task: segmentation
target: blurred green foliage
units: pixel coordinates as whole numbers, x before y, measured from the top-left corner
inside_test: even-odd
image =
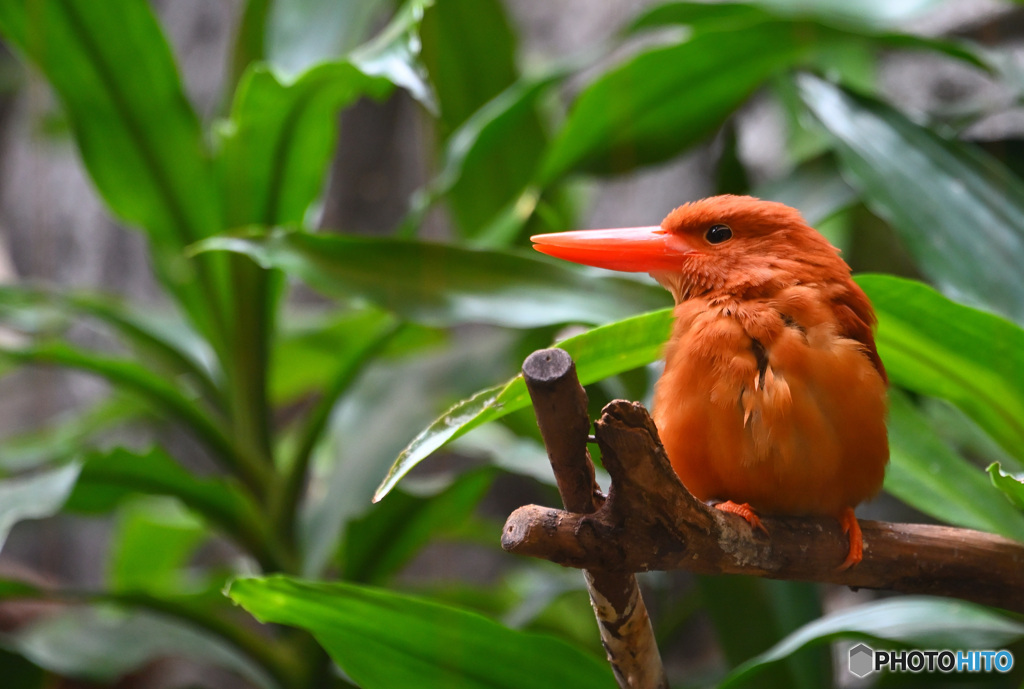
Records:
[[[58,97],[86,170],[114,216],[146,235],[154,270],[175,310],[156,314],[105,295],[57,292],[44,285],[0,285],[0,323],[21,336],[0,350],[4,368],[54,364],[94,374],[111,384],[107,400],[0,443],[0,536],[20,521],[63,513],[110,514],[116,519],[106,588],[93,592],[0,581],[0,598],[55,600],[56,613],[5,634],[0,672],[8,689],[47,687],[44,673],[109,683],[159,657],[177,655],[224,667],[263,687],[615,686],[581,595],[579,579],[544,563],[516,563],[494,583],[445,586],[400,577],[417,553],[439,541],[497,548],[499,526],[476,509],[495,481],[515,473],[550,485],[520,377],[504,381],[531,348],[549,345],[565,325],[597,326],[561,339],[597,403],[618,394],[646,399],[670,321],[666,297],[654,286],[551,261],[521,249],[528,233],[573,227],[587,179],[638,171],[677,157],[717,137],[719,191],[758,193],[793,204],[856,257],[865,250],[857,225],[866,220],[933,286],[891,274],[858,277],[879,311],[879,348],[893,381],[889,493],[935,520],[1024,538],[1020,473],[1024,457],[1024,191],[1015,145],[981,147],[953,136],[988,113],[968,103],[952,122],[941,113],[907,114],[888,102],[875,77],[882,51],[915,51],[979,71],[1020,98],[1019,85],[1000,50],[905,33],[899,27],[938,2],[666,2],[651,6],[599,46],[523,72],[517,32],[500,0],[351,0],[248,0],[237,29],[225,112],[205,131],[185,94],[163,30],[146,0],[2,0],[0,32],[6,44],[44,76]],[[995,611],[949,601],[901,597],[823,615],[819,591],[811,586],[751,579],[706,578],[682,593],[671,589],[679,578],[651,576],[649,584],[666,657],[702,609],[717,635],[722,658],[673,686],[822,687],[836,676],[826,643],[849,638],[930,648],[1004,646],[1024,638],[1024,626]],[[435,176],[411,197],[407,216],[386,239],[317,230],[317,210],[338,134],[338,113],[363,98],[388,99],[400,89],[416,100],[435,131]],[[754,97],[777,104],[787,121],[785,174],[756,185],[737,150],[740,109]],[[104,445],[112,429],[171,423],[196,442],[143,449]],[[459,437],[461,449],[482,456],[472,467],[406,475],[443,446]],[[230,540],[247,564],[196,569],[193,554],[214,537]],[[101,325],[124,345],[119,355],[83,347],[67,334],[82,321]],[[439,204],[450,213],[453,241],[439,244],[418,238],[424,216]],[[287,308],[292,280],[300,280],[332,299],[332,310]],[[211,478],[188,471],[182,451],[210,457],[222,470]],[[1019,673],[969,678],[972,683],[1006,686],[1020,682]],[[468,345],[460,334],[470,324],[491,326]],[[884,677],[884,685],[921,684],[928,678]],[[287,626],[255,631],[248,615]],[[376,36],[368,31],[388,11],[392,18]]]

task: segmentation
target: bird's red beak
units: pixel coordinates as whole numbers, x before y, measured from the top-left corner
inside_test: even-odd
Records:
[[[680,270],[687,256],[696,253],[681,236],[667,232],[659,226],[633,228],[572,231],[531,236],[535,249],[543,253],[566,260],[595,267],[628,272],[653,272],[667,270]]]

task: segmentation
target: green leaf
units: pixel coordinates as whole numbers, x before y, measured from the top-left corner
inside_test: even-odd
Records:
[[[179,252],[183,246],[221,230],[221,210],[215,179],[196,115],[186,99],[170,49],[148,2],[141,0],[44,0],[32,3],[10,2],[0,3],[0,30],[10,45],[24,54],[41,69],[61,100],[75,136],[82,159],[97,188],[115,214],[128,223],[142,227],[153,242],[154,269],[197,326],[219,348],[218,301],[221,294],[207,259],[197,264],[186,262]]]
[[[763,668],[785,658],[802,648],[844,638],[906,645],[917,648],[999,648],[1024,636],[1024,625],[981,606],[963,601],[908,596],[862,605],[825,616],[801,628],[764,653],[735,669],[718,685],[718,689],[728,689],[743,685]]]
[[[301,223],[309,206],[321,194],[325,170],[335,151],[338,111],[365,94],[381,97],[390,91],[391,83],[385,79],[370,77],[349,62],[335,62],[321,65],[307,72],[294,82],[284,83],[264,66],[256,65],[246,72],[238,88],[230,117],[220,128],[220,148],[218,154],[218,168],[227,204],[227,227]]]
[[[670,2],[657,5],[637,18],[631,25],[630,30],[654,28],[670,24],[685,24],[703,27],[710,23],[733,24],[738,21],[756,20],[766,17],[788,17],[796,19],[812,19],[862,31],[887,26],[899,26],[908,19],[925,11],[944,0],[865,0],[855,3],[836,2],[832,0],[762,0],[754,3],[729,2],[719,3],[685,2]]]
[[[110,383],[140,395],[154,406],[182,423],[198,437],[207,443],[229,462],[233,462],[239,457],[237,452],[219,424],[217,417],[202,409],[169,382],[140,364],[128,359],[121,359],[80,349],[58,342],[12,349],[0,349],[0,360],[7,359],[23,364],[53,364],[83,371],[103,377]]]
[[[931,288],[919,282],[883,275],[861,275],[856,279],[872,301],[879,319],[876,343],[893,383],[912,391],[949,400],[962,410],[1013,456],[1024,460],[1024,330],[1002,318],[950,301]]]
[[[320,63],[338,58],[353,49],[366,38],[372,24],[386,4],[383,0],[351,0],[345,3],[332,0],[275,0],[270,8],[266,29],[266,59],[275,72],[285,77],[298,75]]]
[[[19,521],[50,517],[60,511],[71,492],[79,475],[81,465],[73,463],[62,467],[27,476],[7,479],[0,481],[0,548],[1,550],[10,531]]]
[[[264,669],[215,634],[167,617],[147,612],[127,612],[110,607],[102,608],[79,606],[44,616],[7,637],[7,644],[39,666],[63,676],[81,678],[108,684],[154,660],[169,657],[185,657],[235,671],[263,689],[275,686]]]
[[[511,150],[523,136],[530,137],[531,122],[536,118],[537,101],[555,84],[570,74],[578,66],[575,62],[556,65],[535,76],[521,78],[482,106],[458,126],[445,141],[440,171],[428,187],[413,197],[411,210],[403,225],[403,236],[412,236],[432,203],[444,194],[455,193],[457,203],[472,203],[467,194],[475,185],[474,179],[486,179],[496,167],[494,162],[499,156],[512,155]],[[491,200],[486,205],[491,213],[479,227],[470,222],[463,222],[463,229],[469,231],[479,246],[493,226],[496,217],[518,209],[522,211],[520,200],[512,194],[504,197],[504,203],[496,207]],[[524,190],[529,177],[502,179],[497,186],[504,190],[513,189],[517,192]],[[535,200],[515,229],[524,225],[536,204]],[[528,146],[523,153],[534,155]],[[539,160],[533,158],[534,168]]]
[[[432,539],[458,530],[468,519],[493,482],[496,473],[491,468],[463,473],[443,492],[425,497],[397,492],[364,516],[349,523],[344,541],[342,557],[344,579],[351,582],[382,585]]]
[[[134,500],[125,505],[119,513],[112,541],[110,561],[108,568],[109,586],[116,591],[141,591],[175,593],[186,589],[187,585],[183,570],[196,548],[208,533],[201,523],[174,503],[164,500]]]
[[[515,81],[519,75],[515,61],[516,39],[501,3],[496,0],[443,0],[426,9],[420,29],[423,44],[422,59],[435,87],[440,107],[440,124],[445,138],[483,105]]]
[[[1024,322],[1024,282],[1020,278],[1020,266],[1024,258],[1024,183],[991,157],[968,145],[946,140],[879,102],[855,96],[814,77],[803,76],[798,83],[805,102],[834,138],[847,180],[857,188],[871,209],[892,225],[924,274],[951,297],[1000,312],[1018,322]]]
[[[263,622],[284,624],[309,630],[350,678],[365,689],[386,689],[415,686],[425,689],[456,686],[466,689],[531,688],[615,687],[611,673],[606,664],[555,638],[511,630],[477,614],[426,600],[373,588],[341,583],[314,583],[276,576],[263,579],[238,579],[229,586],[230,597]]]
[[[992,484],[998,489],[1003,492],[1011,504],[1018,510],[1024,510],[1024,482],[1018,477],[1007,473],[1003,471],[999,463],[993,463],[987,468]]]
[[[239,21],[231,57],[231,67],[230,82],[227,90],[231,91],[250,64],[264,59],[266,51],[267,16],[271,9],[271,0],[246,0]],[[281,3],[273,3],[275,7]]]
[[[293,404],[305,396],[320,392],[346,365],[362,349],[361,344],[375,339],[394,319],[389,313],[372,307],[349,312],[325,321],[288,327],[279,332],[272,359],[273,365],[270,380],[271,397],[277,405]]]
[[[445,325],[469,321],[516,327],[529,327],[566,322],[603,322],[662,305],[667,300],[661,289],[624,278],[597,278],[594,271],[563,263],[554,263],[524,252],[472,250],[445,244],[345,235],[323,235],[275,230],[263,238],[217,237],[201,243],[199,251],[223,250],[246,254],[262,266],[277,268],[302,279],[323,293],[345,299],[364,297],[408,319],[432,325]]]
[[[184,322],[164,315],[139,312],[129,305],[106,295],[82,293],[65,294],[18,285],[2,285],[0,289],[0,319],[27,334],[39,337],[52,336],[65,331],[79,319],[93,319],[109,328],[150,363],[181,382],[184,377],[212,402],[218,401],[219,392],[206,366],[211,357],[204,341]]]
[[[273,562],[275,554],[268,542],[269,527],[261,509],[239,486],[224,478],[200,478],[185,469],[158,447],[139,454],[121,447],[107,452],[95,452],[87,455],[77,484],[67,504],[68,508],[88,512],[108,511],[128,496],[135,494],[155,495],[173,497],[240,542],[263,563]]]
[[[891,460],[885,479],[885,489],[903,501],[924,513],[950,524],[993,532],[1024,542],[1024,516],[1000,497],[980,469],[956,454],[942,441],[905,395],[894,389],[889,395],[889,433]]]
[[[427,80],[426,73],[418,59],[422,43],[418,33],[425,9],[433,5],[434,0],[405,0],[391,22],[373,39],[350,54],[349,58],[361,71],[370,76],[383,77],[406,91],[432,113],[436,113],[438,108],[435,96]]]
[[[117,428],[146,417],[149,413],[147,408],[137,399],[121,395],[113,395],[85,409],[75,410],[62,415],[42,427],[23,433],[4,438],[0,443],[0,467],[5,472],[16,472],[36,468],[46,464],[67,463],[85,448],[96,444],[97,438]]]
[[[616,374],[649,364],[658,359],[670,332],[672,309],[665,309],[603,326],[564,340],[556,345],[564,349],[574,358],[581,383],[586,385]],[[520,374],[504,384],[485,389],[455,405],[415,437],[399,455],[375,494],[374,500],[379,501],[417,464],[448,442],[487,422],[528,406],[531,402],[524,382]]]
[[[567,120],[548,151],[537,181],[544,187],[571,171],[614,173],[666,160],[708,136],[768,78],[807,57],[816,32],[785,23],[762,23],[727,31],[700,33],[684,43],[649,49],[599,77],[577,97]]]
[[[440,104],[440,136],[446,141],[457,133],[461,139],[459,146],[465,146],[465,138],[473,132],[475,160],[468,161],[470,173],[453,178],[446,196],[456,225],[464,236],[473,236],[525,187],[533,175],[546,143],[546,136],[535,103],[536,90],[528,88],[526,97],[512,96],[505,90],[516,82],[519,74],[515,63],[516,41],[501,2],[497,0],[443,0],[426,11],[421,28],[424,62],[434,84]],[[485,143],[479,140],[481,120],[486,120],[491,134],[501,128],[501,136],[490,136]],[[471,119],[476,120],[470,129],[459,129]],[[516,98],[513,106],[508,103],[509,98]],[[495,114],[499,109],[502,115],[496,119]]]
[[[38,64],[64,104],[85,163],[101,194],[124,221],[147,228],[157,241],[179,247],[214,232],[219,226],[218,202],[197,118],[184,96],[173,57],[149,4],[143,0],[110,0],[99,3],[82,0],[47,0],[37,3],[6,2],[0,8],[0,30],[11,43]]]
[[[373,509],[371,499],[380,481],[382,468],[402,450],[407,439],[429,423],[438,410],[494,379],[497,370],[508,376],[510,353],[521,337],[515,332],[503,329],[478,330],[473,337],[456,339],[447,347],[401,358],[377,359],[365,369],[336,406],[329,428],[317,450],[314,490],[309,492],[303,506],[302,539],[305,576],[318,576],[335,556],[347,522]]]

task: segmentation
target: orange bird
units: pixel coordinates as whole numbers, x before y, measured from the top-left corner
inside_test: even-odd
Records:
[[[741,515],[753,526],[765,530],[756,513],[801,516],[835,516],[849,539],[849,551],[841,570],[862,560],[863,542],[854,507],[880,490],[889,456],[885,418],[887,377],[874,342],[875,314],[865,294],[851,278],[851,270],[834,247],[789,206],[745,196],[724,195],[688,203],[672,211],[658,227],[565,232],[531,237],[538,251],[578,263],[615,270],[649,273],[676,298],[674,329],[665,351],[665,370],[655,392],[654,418],[672,466],[688,490],[699,499],[720,501],[715,507]]]

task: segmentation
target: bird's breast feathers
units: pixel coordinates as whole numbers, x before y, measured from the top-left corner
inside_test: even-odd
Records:
[[[676,324],[666,352],[666,371],[656,393],[655,416],[672,463],[691,492],[704,499],[723,498],[746,502],[763,511],[791,514],[833,514],[870,496],[879,489],[888,455],[885,425],[885,378],[872,341],[864,343],[842,318],[832,292],[819,286],[793,286],[769,298],[743,300],[727,297],[704,297],[682,301],[676,308]]]

